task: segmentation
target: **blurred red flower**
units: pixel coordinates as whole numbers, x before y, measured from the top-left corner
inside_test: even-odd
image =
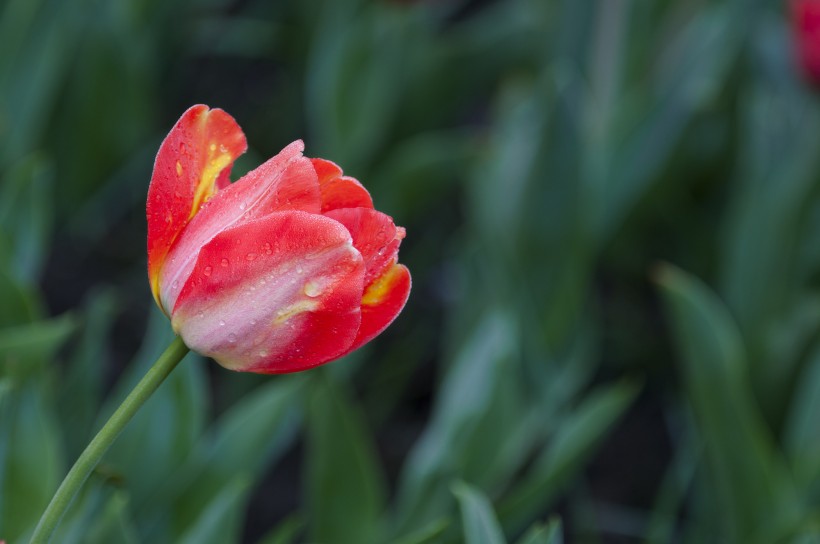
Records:
[[[806,77],[815,85],[820,85],[820,0],[792,0],[791,8],[797,54],[800,67]]]

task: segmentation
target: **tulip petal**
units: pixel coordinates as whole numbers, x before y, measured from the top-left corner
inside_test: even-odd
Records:
[[[207,202],[192,220],[172,249],[170,258],[162,271],[160,301],[163,308],[173,308],[182,286],[195,264],[199,249],[221,232],[239,224],[257,219],[278,211],[299,210],[317,214],[322,206],[316,174],[309,159],[302,155],[304,145],[300,140],[290,144],[278,154],[217,194]]]
[[[342,169],[334,163],[325,159],[313,158],[312,162],[317,174],[321,193],[321,212],[324,213],[331,210],[342,208],[353,208],[360,207],[373,208],[372,198],[364,186],[354,178],[342,175]]]
[[[351,234],[354,246],[363,256],[366,268],[364,284],[368,285],[376,278],[382,275],[383,271],[391,265],[396,262],[399,246],[405,235],[405,229],[395,226],[390,216],[370,208],[344,208],[330,211],[325,215],[343,224]]]
[[[159,304],[159,275],[169,250],[180,233],[204,203],[220,187],[227,183],[233,161],[247,149],[246,138],[240,128],[231,116],[219,109],[209,110],[207,106],[197,105],[186,111],[178,121],[163,142],[157,155],[147,200],[148,240],[148,266],[150,283],[155,298]]]
[[[396,263],[384,270],[382,274],[365,289],[362,299],[361,312],[361,324],[355,340],[348,349],[348,353],[360,347],[374,338],[389,326],[402,310],[409,296],[411,285],[411,277],[408,269],[403,265]]]
[[[172,313],[172,325],[188,346],[230,369],[263,373],[284,373],[302,370],[330,361],[347,352],[358,333],[361,320],[360,307],[363,289],[364,265],[360,253],[353,247],[350,233],[337,222],[322,216],[300,211],[285,211],[271,214],[260,219],[246,222],[220,233],[201,249],[196,263],[177,300]]]

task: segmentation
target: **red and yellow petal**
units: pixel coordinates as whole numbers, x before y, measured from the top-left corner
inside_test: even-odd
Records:
[[[222,110],[216,109],[210,110],[206,105],[196,105],[185,112],[162,143],[156,158],[147,200],[148,240],[148,264],[149,278],[155,299],[159,302],[159,282],[160,272],[169,250],[180,233],[196,214],[204,202],[214,194],[218,187],[227,184],[233,161],[247,149],[245,136],[233,118]]]
[[[360,347],[377,336],[391,324],[402,310],[408,299],[411,287],[411,277],[408,269],[403,265],[396,263],[389,267],[365,289],[361,303],[361,325],[354,341],[348,350],[350,352]]]
[[[348,351],[360,331],[364,264],[346,229],[337,222],[319,215],[298,211],[286,211],[272,214],[240,225],[220,233],[199,252],[197,262],[176,301],[172,314],[172,324],[188,346],[230,369],[263,373],[284,373],[302,370],[333,360]]]
[[[404,228],[396,227],[391,217],[376,210],[368,208],[343,208],[329,211],[325,215],[343,224],[351,234],[354,246],[363,256],[366,268],[365,277],[365,285],[369,285],[376,277],[381,276],[384,270],[392,264],[396,262],[399,246],[405,234]]]
[[[304,145],[300,140],[289,145],[278,154],[234,183],[214,195],[191,221],[179,237],[172,249],[161,273],[160,300],[163,308],[172,309],[185,279],[191,272],[200,249],[222,231],[276,212],[295,209],[317,214],[321,205],[317,177],[310,161],[302,155]]]
[[[372,198],[364,186],[354,178],[343,175],[342,169],[334,163],[325,159],[313,158],[311,160],[317,174],[321,193],[321,212],[324,213],[331,210],[342,208],[353,208],[360,207],[373,208]]]

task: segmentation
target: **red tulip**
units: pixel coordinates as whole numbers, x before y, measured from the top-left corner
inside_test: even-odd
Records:
[[[228,180],[233,161],[247,149],[246,138],[233,118],[223,111],[198,104],[186,111],[165,139],[157,155],[147,201],[149,280],[157,304],[170,317],[173,329],[191,349],[208,356],[229,369],[262,373],[283,373],[303,370],[337,359],[373,339],[395,319],[408,298],[411,281],[407,267],[397,263],[399,245],[406,232],[388,216],[374,209],[369,193],[356,179],[343,175],[339,167],[328,160],[304,158],[302,141],[297,141],[234,183]]]
[[[798,59],[801,69],[809,80],[816,85],[820,85],[820,0],[792,0],[791,7]]]

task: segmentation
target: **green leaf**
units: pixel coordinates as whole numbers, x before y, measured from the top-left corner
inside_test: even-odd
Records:
[[[64,467],[57,424],[40,387],[31,380],[16,384],[4,381],[8,388],[0,397],[0,526],[4,538],[13,542],[36,523],[50,500],[64,474]]]
[[[156,500],[156,490],[188,456],[204,425],[205,411],[205,385],[201,358],[190,353],[146,402],[107,452],[98,469],[123,480],[131,496],[136,511],[146,501]],[[140,351],[107,400],[104,409],[100,412],[97,422],[98,429],[143,376],[174,338],[170,325],[164,315],[152,305],[152,314],[146,336]]]
[[[757,542],[772,541],[794,522],[797,504],[793,488],[781,459],[775,453],[772,442],[752,396],[743,348],[737,329],[726,308],[706,286],[694,277],[672,266],[664,265],[658,269],[655,279],[660,286],[666,310],[680,355],[680,361],[689,399],[694,409],[702,441],[705,446],[722,521],[729,537],[736,542]]]
[[[45,321],[41,321],[0,330],[0,375],[12,373],[19,371],[26,372],[28,367],[39,367],[43,365],[52,363],[55,355],[76,329],[76,319],[71,315],[66,314],[62,316]]]
[[[437,542],[437,538],[442,535],[447,528],[451,525],[450,519],[442,518],[433,521],[423,526],[396,540],[393,544],[423,544],[433,542]]]
[[[109,333],[114,324],[115,315],[118,311],[116,294],[112,289],[92,293],[83,312],[82,334],[76,347],[68,358],[61,381],[61,386],[57,391],[59,413],[69,457],[76,458],[92,437],[93,426],[101,403],[103,378],[105,373],[101,371],[107,361],[107,353]]]
[[[795,475],[795,480],[802,485],[817,489],[820,485],[820,432],[818,432],[818,421],[820,421],[820,345],[817,345],[809,358],[796,383],[796,388],[787,418],[784,441],[786,450],[789,455]]]
[[[5,270],[0,267],[0,298],[3,302],[0,306],[0,329],[33,322],[42,315],[41,303],[35,291],[22,285]],[[8,256],[7,262],[11,262],[12,257]]]
[[[400,534],[440,517],[452,503],[452,496],[446,486],[447,478],[460,474],[465,459],[487,454],[489,452],[474,452],[476,442],[487,441],[486,433],[481,433],[480,424],[497,405],[499,387],[512,377],[515,323],[509,316],[498,312],[485,317],[478,325],[462,348],[444,380],[438,393],[433,415],[423,435],[416,443],[402,472],[399,489],[399,517],[396,528]],[[491,454],[504,450],[504,441],[496,437],[488,446]]]
[[[326,375],[315,372],[309,399],[308,435],[307,496],[311,520],[311,540],[322,543],[365,544],[378,538],[378,522],[384,508],[384,485],[381,467],[365,422],[357,408],[348,397],[341,384],[333,383]]]
[[[304,529],[307,522],[302,515],[295,514],[290,516],[281,522],[256,544],[292,544]]]
[[[276,462],[293,440],[299,422],[301,401],[304,391],[303,378],[297,377],[276,377],[252,392],[225,412],[194,447],[189,457],[156,493],[167,498],[167,504],[143,504],[145,515],[155,516],[171,524],[171,534],[177,534],[194,523],[213,500],[239,475],[244,475],[251,482],[259,481],[263,471]],[[168,503],[173,505],[169,512]]]
[[[32,283],[39,277],[48,251],[54,212],[51,200],[53,171],[50,161],[36,154],[28,157],[18,163],[4,176],[0,198],[0,232],[10,236],[13,254],[10,270],[20,282]]]
[[[563,544],[563,533],[561,520],[556,518],[551,520],[545,525],[538,524],[534,526],[529,530],[518,540],[516,544]]]
[[[462,482],[456,482],[452,487],[454,493],[458,499],[461,510],[464,537],[466,544],[501,544],[506,543],[503,533],[490,503],[486,496],[479,490]]]
[[[180,537],[174,541],[180,544],[223,544],[238,543],[241,535],[242,521],[250,487],[250,480],[244,474],[231,481],[215,496],[192,526]]]
[[[552,438],[536,460],[532,468],[500,504],[499,511],[505,526],[521,527],[536,514],[544,509],[584,466],[594,452],[596,447],[614,426],[630,405],[639,389],[634,383],[626,382],[600,389],[588,395],[577,409],[566,415]]]

